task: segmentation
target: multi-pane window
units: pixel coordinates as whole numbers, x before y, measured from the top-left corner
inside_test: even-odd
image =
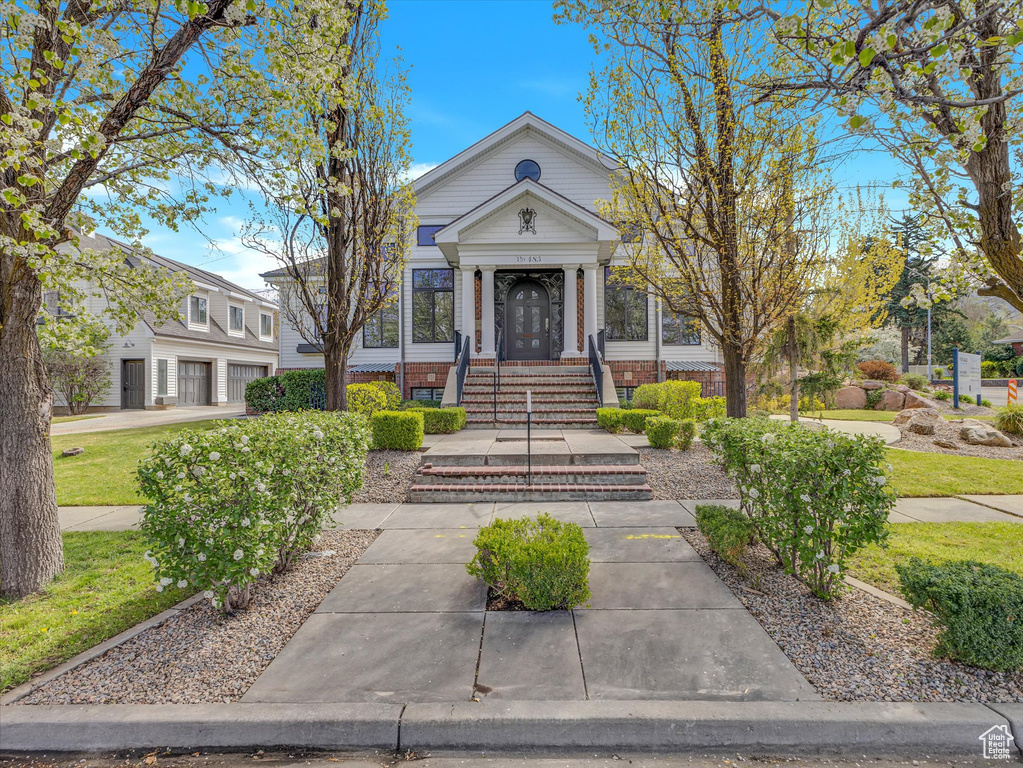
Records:
[[[411,390],[411,399],[418,401],[441,401],[443,397],[443,388],[419,387],[413,387]]]
[[[620,402],[621,401],[627,401],[631,402],[634,398],[634,394],[637,387],[629,386],[620,386],[615,388]]]
[[[230,306],[229,309],[229,330],[236,332],[242,332],[244,329],[244,311],[242,307]]]
[[[668,345],[697,345],[701,344],[700,328],[697,320],[689,316],[675,313],[666,308],[662,311],[662,343]]]
[[[453,342],[454,332],[453,269],[413,269],[412,292],[412,335],[414,343]]]
[[[190,310],[189,321],[194,324],[207,325],[207,299],[203,297],[193,296],[190,299]]]
[[[273,331],[273,319],[272,315],[264,313],[260,313],[260,336],[263,337],[268,338],[272,337]]]
[[[606,267],[605,274],[605,338],[609,341],[644,341],[648,339],[647,316],[647,304],[648,298],[646,293],[631,286],[622,278],[621,274]]]
[[[397,348],[399,344],[399,312],[398,303],[395,301],[369,316],[363,328],[363,348]]]
[[[435,246],[434,234],[447,225],[419,225],[417,229],[417,246]]]

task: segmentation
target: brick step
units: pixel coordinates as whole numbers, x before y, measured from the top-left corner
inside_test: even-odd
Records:
[[[510,363],[506,361],[501,364],[502,376],[506,374],[523,375],[536,375],[540,376],[551,375],[590,375],[590,368],[588,364],[549,365],[545,366],[525,363]],[[470,375],[475,373],[490,374],[494,373],[494,365],[471,365],[468,372]]]
[[[502,373],[500,383],[520,384],[525,383],[530,384],[535,383],[539,384],[556,383],[585,384],[592,385],[593,381],[592,376],[586,375],[535,375],[531,374],[525,375]],[[466,383],[475,382],[492,383],[495,377],[491,374],[470,374],[466,375]]]
[[[563,395],[555,397],[535,396],[531,400],[534,406],[540,405],[557,404],[575,405],[579,406],[590,405],[597,407],[595,395],[580,395],[571,396]],[[494,397],[492,392],[489,396],[478,394],[471,395],[463,394],[462,406],[493,404]],[[526,403],[524,394],[514,393],[497,393],[497,402],[514,405]]]
[[[526,391],[531,391],[535,394],[551,395],[560,394],[586,394],[595,393],[595,389],[592,383],[584,385],[576,385],[572,384],[566,385],[548,384],[530,385],[526,384],[514,385],[503,383],[498,389],[499,393],[524,395]],[[493,394],[493,385],[465,383],[463,390],[463,397],[468,394]]]
[[[561,441],[533,440],[531,455],[534,468],[547,465],[564,466],[632,466],[639,465],[639,454],[634,449],[617,453],[569,453],[557,447]],[[524,466],[527,462],[527,452],[525,440],[511,441],[518,450],[484,455],[467,455],[463,453],[444,454],[434,453],[437,449],[431,449],[428,453],[427,461],[434,467],[446,466],[469,467],[509,467]]]
[[[548,403],[537,404],[534,400],[533,407],[533,414],[572,413],[593,415],[596,405],[592,403],[567,404],[563,403],[556,404]],[[498,401],[498,416],[505,415],[526,414],[526,403],[510,403]],[[463,407],[467,414],[477,413],[482,414],[493,414],[493,403],[479,402],[469,403],[463,402]]]
[[[413,485],[410,491],[411,501],[417,503],[440,503],[502,501],[607,501],[650,500],[654,495],[649,485],[589,484],[535,483],[529,486],[506,484],[484,485],[462,485],[454,484],[432,485]]]
[[[597,418],[578,415],[572,416],[568,415],[546,414],[533,413],[531,421],[533,427],[545,426],[555,427],[565,424],[582,427],[590,428],[597,425]],[[527,421],[526,413],[506,413],[499,410],[497,416],[497,423],[502,424],[513,424],[525,426]],[[484,411],[466,415],[469,424],[482,423],[493,423],[493,412],[488,413]]]
[[[646,470],[640,465],[541,465],[532,466],[533,483],[585,484],[642,485],[646,483]],[[418,469],[415,483],[420,485],[455,484],[526,485],[529,472],[528,465],[486,466],[435,466],[428,464]]]

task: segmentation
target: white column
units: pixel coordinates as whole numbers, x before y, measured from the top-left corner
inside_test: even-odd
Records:
[[[563,327],[564,333],[563,358],[579,356],[580,352],[577,348],[577,304],[577,265],[564,265],[564,301],[563,305],[564,319]]]
[[[470,339],[470,356],[474,355],[476,350],[475,331],[475,291],[474,268],[465,268],[461,269],[462,281],[461,299],[462,303],[462,320],[461,325],[462,337]]]
[[[597,279],[597,266],[585,266],[584,271],[584,349],[588,352],[588,339],[592,335],[596,344],[597,338],[597,306],[596,301]]]
[[[485,266],[481,267],[482,275],[481,302],[481,357],[492,357],[496,355],[495,336],[495,313],[494,288],[495,266]]]

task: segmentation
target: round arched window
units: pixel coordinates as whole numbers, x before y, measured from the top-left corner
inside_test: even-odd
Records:
[[[526,159],[519,162],[515,168],[515,177],[518,182],[527,177],[535,181],[539,180],[541,173],[540,166],[533,160]]]

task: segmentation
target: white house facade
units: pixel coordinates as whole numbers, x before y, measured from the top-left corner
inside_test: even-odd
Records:
[[[590,146],[527,112],[415,181],[419,229],[405,270],[399,300],[368,324],[349,361],[350,381],[386,378],[399,382],[406,397],[439,400],[461,340],[469,337],[473,366],[485,366],[500,355],[508,365],[545,366],[586,364],[591,336],[620,395],[629,396],[636,385],[677,377],[702,380],[705,395],[724,394],[719,355],[694,322],[661,311],[655,298],[616,279],[609,268],[626,264],[619,250],[623,233],[597,213],[599,201],[610,199],[613,164]],[[293,328],[285,325],[280,332],[281,369],[323,367],[322,354]],[[263,275],[272,285],[288,279],[278,270]]]
[[[219,275],[162,257],[137,255],[128,245],[97,234],[81,236],[82,247],[100,250],[118,249],[125,253],[126,262],[134,267],[145,263],[187,273],[194,288],[180,308],[180,319],[157,323],[152,313],[144,312],[130,333],[122,335],[112,328],[105,355],[112,381],[105,394],[94,400],[89,410],[146,409],[212,405],[216,406],[243,405],[245,385],[251,380],[273,374],[278,366],[278,313],[276,303],[223,279]],[[94,294],[87,299],[87,310],[102,318],[106,299]],[[47,309],[59,314],[59,295],[44,296]]]

